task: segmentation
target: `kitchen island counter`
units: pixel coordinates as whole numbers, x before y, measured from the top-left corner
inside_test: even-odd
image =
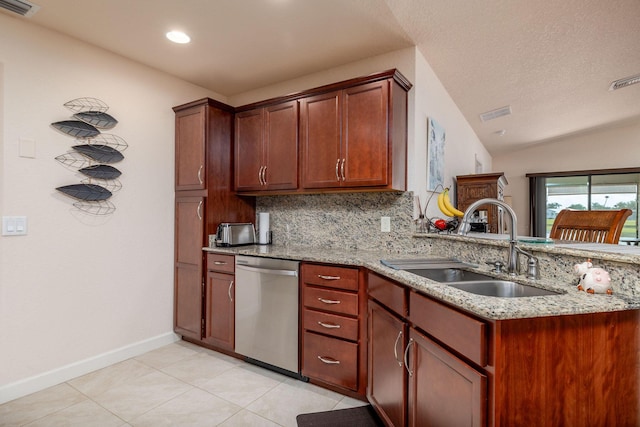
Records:
[[[416,275],[407,271],[397,270],[381,264],[380,259],[410,259],[436,257],[441,255],[405,254],[391,254],[384,252],[350,249],[323,248],[299,246],[267,245],[254,245],[228,248],[217,247],[213,248],[206,247],[202,249],[209,252],[268,257],[332,264],[361,266],[411,288],[473,314],[491,320],[499,320],[609,312],[640,309],[640,297],[616,292],[614,283],[614,295],[590,294],[576,289],[575,282],[566,278],[545,278],[535,281],[529,280],[522,276],[517,276],[514,281],[556,291],[562,293],[558,295],[513,298],[502,298],[477,295]],[[490,273],[501,279],[510,280],[515,279],[505,274]],[[477,271],[488,272],[488,266],[477,263]],[[637,270],[637,265],[631,267]]]

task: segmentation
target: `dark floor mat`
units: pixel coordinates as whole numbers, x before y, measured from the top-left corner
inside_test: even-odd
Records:
[[[301,414],[296,417],[298,427],[383,427],[382,423],[371,406],[368,405],[360,407],[307,414]]]

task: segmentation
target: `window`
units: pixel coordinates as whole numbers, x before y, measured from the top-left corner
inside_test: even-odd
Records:
[[[531,228],[533,236],[544,237],[548,236],[555,217],[560,210],[568,208],[582,210],[621,209],[626,208],[631,209],[633,213],[626,221],[621,237],[621,244],[625,244],[624,239],[638,239],[639,235],[638,224],[638,205],[640,189],[640,168],[599,171],[585,171],[532,174],[526,174],[530,180],[531,222]]]

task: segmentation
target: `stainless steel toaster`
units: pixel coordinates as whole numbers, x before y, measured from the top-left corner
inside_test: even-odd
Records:
[[[215,241],[215,246],[237,246],[254,244],[256,240],[254,224],[250,223],[222,223],[218,226]]]

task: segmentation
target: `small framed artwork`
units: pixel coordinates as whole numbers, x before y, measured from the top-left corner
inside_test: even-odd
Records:
[[[432,118],[427,118],[427,189],[430,191],[435,191],[439,185],[444,185],[444,166],[445,162],[444,153],[446,133],[443,127],[436,121]]]

